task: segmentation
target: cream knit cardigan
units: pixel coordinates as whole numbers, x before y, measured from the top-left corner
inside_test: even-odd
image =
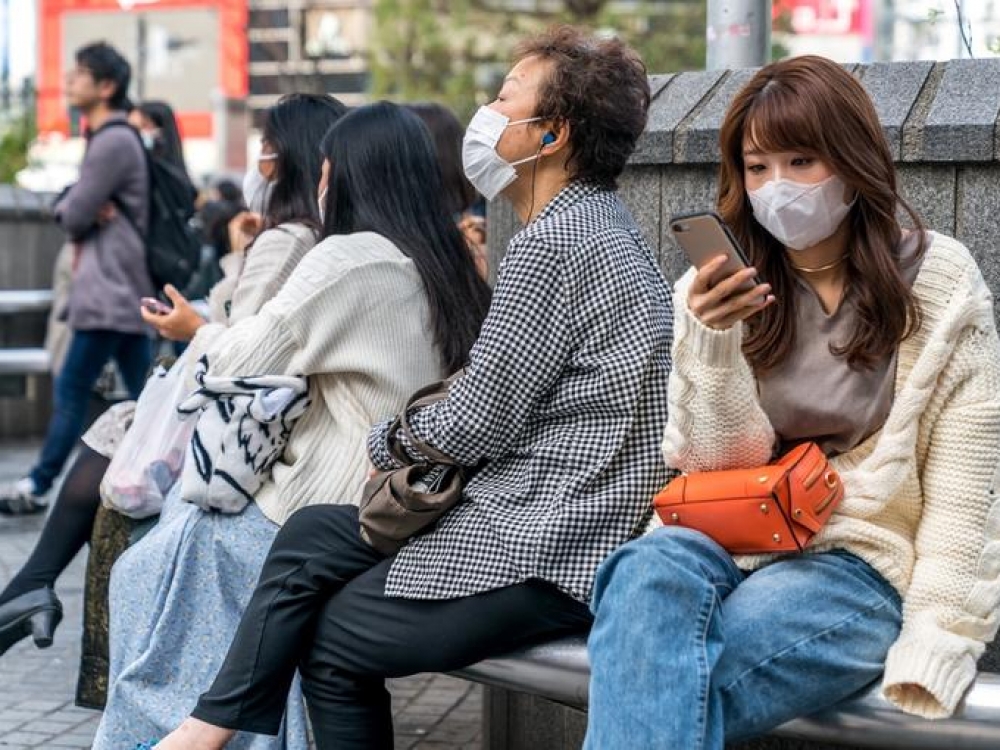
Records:
[[[900,344],[893,407],[881,430],[851,451],[832,459],[845,484],[845,499],[808,550],[813,553],[842,547],[867,561],[895,587],[904,601],[902,631],[887,655],[883,685],[884,696],[904,711],[929,718],[948,717],[975,677],[977,660],[997,631],[1000,597],[1000,505],[996,501],[1000,448],[1000,352],[989,291],[976,264],[963,244],[934,233],[913,288],[924,316],[920,331]],[[687,298],[693,270],[675,285],[676,316],[673,368],[669,384],[670,415],[662,447],[668,465],[686,472],[752,467],[770,462],[776,436],[758,401],[755,380],[741,350],[741,325],[722,332],[706,328],[688,311]],[[746,570],[762,566],[773,557],[739,557],[737,563]]]
[[[271,477],[254,497],[266,517],[280,525],[299,508],[316,503],[357,503],[370,467],[365,444],[372,424],[397,413],[414,390],[441,377],[440,355],[429,324],[429,310],[423,282],[413,262],[385,237],[370,232],[329,237],[310,250],[294,269],[283,287],[257,314],[233,324],[208,351],[209,375],[229,377],[271,375],[308,376],[311,406],[296,424],[281,459],[274,466]]]

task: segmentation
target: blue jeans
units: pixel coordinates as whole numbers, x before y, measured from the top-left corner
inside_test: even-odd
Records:
[[[595,621],[588,643],[592,672],[586,750],[677,748],[688,750],[717,750],[726,743],[762,734],[793,718],[828,708],[880,677],[887,651],[898,636],[901,620],[901,597],[871,566],[844,551],[790,556],[748,575],[738,569],[730,555],[702,533],[669,526],[625,545],[606,560],[597,573],[593,603]]]
[[[112,359],[116,362],[132,399],[137,398],[144,384],[152,359],[152,346],[148,336],[107,330],[75,330],[63,366],[56,378],[54,393],[54,406],[39,461],[29,474],[39,494],[47,492],[62,470],[69,455],[83,432],[92,390],[106,363]]]

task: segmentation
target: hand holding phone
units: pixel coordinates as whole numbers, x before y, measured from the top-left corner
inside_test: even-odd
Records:
[[[724,254],[728,259],[718,270],[713,273],[709,281],[710,286],[714,287],[721,281],[750,266],[749,261],[730,230],[715,211],[701,211],[672,217],[669,224],[674,237],[693,265],[700,270],[716,257]],[[761,281],[755,277],[740,288],[750,288]]]
[[[173,308],[159,300],[151,297],[143,297],[140,301],[143,308],[144,308],[150,313],[156,315],[166,315],[170,313]]]
[[[689,291],[688,308],[706,326],[724,331],[775,301],[769,285],[762,283],[729,229],[715,212],[703,211],[672,217],[669,226],[677,241],[698,271]]]

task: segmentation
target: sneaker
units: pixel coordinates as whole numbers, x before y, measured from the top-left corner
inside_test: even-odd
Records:
[[[49,507],[44,493],[38,495],[33,480],[29,477],[25,477],[16,481],[8,483],[0,488],[0,514],[9,515],[24,515],[44,512]]]

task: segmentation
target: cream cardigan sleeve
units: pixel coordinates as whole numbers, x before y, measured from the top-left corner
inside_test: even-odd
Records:
[[[902,709],[931,719],[949,716],[975,677],[977,660],[996,633],[1000,603],[1000,505],[996,497],[1000,453],[1000,345],[994,325],[986,328],[966,327],[936,385],[947,397],[931,431],[928,452],[922,469],[923,507],[914,545],[916,557],[911,584],[905,596],[902,632],[887,657],[883,687],[886,697]]]
[[[693,268],[675,284],[675,337],[673,347],[673,365],[668,384],[669,417],[661,447],[668,466],[686,472],[747,468],[766,464],[772,457],[775,433],[758,400],[756,382],[741,349],[742,325],[737,324],[725,332],[707,328],[692,314],[687,305],[688,292],[694,273]]]
[[[391,365],[384,361],[394,351],[401,352],[416,344],[398,324],[399,311],[422,308],[423,290],[413,263],[385,240],[371,233],[331,238],[314,248],[298,265],[280,292],[255,315],[234,324],[208,353],[211,374],[217,376],[283,375],[304,376],[345,372],[363,373]]]
[[[189,361],[194,362],[211,349],[221,334],[227,330],[229,324],[254,315],[282,288],[299,262],[315,243],[316,237],[312,229],[300,224],[284,224],[263,232],[246,252],[246,256],[233,289],[228,317],[210,322],[199,329],[189,345]],[[220,284],[232,283],[227,279],[223,279]]]

